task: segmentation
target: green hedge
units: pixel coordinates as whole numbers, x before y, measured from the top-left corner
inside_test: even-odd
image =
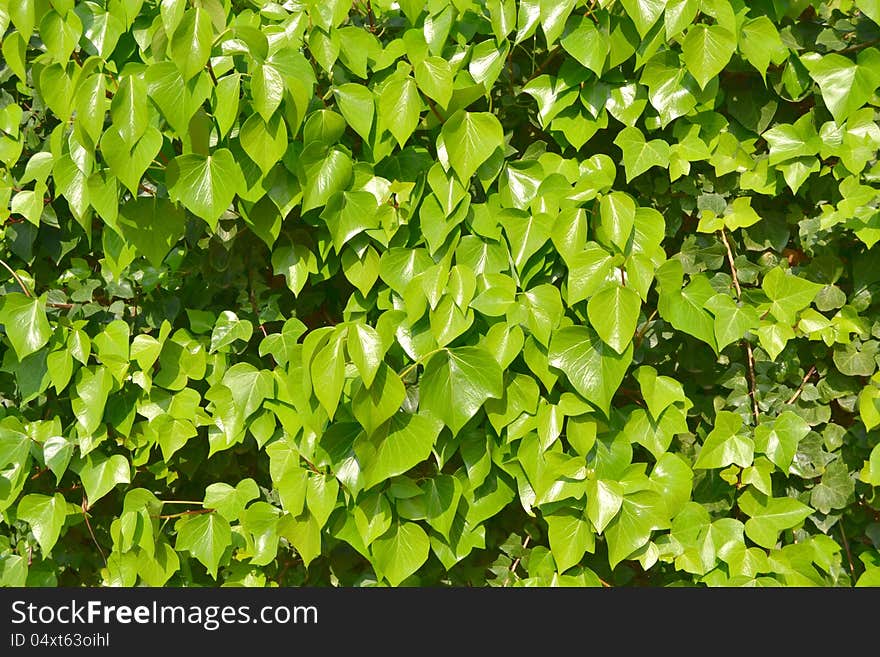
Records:
[[[490,586],[829,586],[880,585],[880,261],[873,246],[880,238],[880,49],[878,0],[301,0],[0,0],[0,206],[3,294],[0,304],[0,585]]]

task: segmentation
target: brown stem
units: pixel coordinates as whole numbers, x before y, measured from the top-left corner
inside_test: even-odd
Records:
[[[786,404],[790,405],[794,403],[798,399],[802,392],[805,386],[808,381],[817,371],[816,366],[811,366],[807,373],[803,378],[799,386],[793,395],[787,400]]]
[[[723,228],[720,231],[721,238],[726,249],[728,261],[731,269],[732,277],[738,302],[741,299],[742,293],[738,278],[738,273],[734,262],[734,258],[731,246],[727,237],[726,232]]]
[[[843,518],[841,518],[838,523],[843,541],[850,571],[850,572],[854,582],[856,578],[855,575],[855,570],[851,551],[850,547],[843,525]]]
[[[84,520],[93,541],[106,567],[107,565],[107,560],[105,554],[97,540],[89,519],[88,512],[88,499],[84,496],[81,506]]]
[[[368,21],[369,21],[369,29],[371,33],[375,33],[375,18],[373,10],[371,4],[371,0],[367,0],[366,5]]]
[[[752,412],[754,417],[755,425],[759,424],[759,419],[760,413],[756,395],[756,387],[755,367],[753,349],[751,343],[744,339],[747,353],[748,376],[749,386],[749,393],[752,403]],[[734,259],[733,251],[727,236],[726,232],[723,227],[719,232],[726,251],[727,258],[731,271],[732,278],[736,294],[737,301],[741,301],[742,293],[738,278],[738,274]]]
[[[0,265],[7,269],[16,281],[21,288],[24,293],[27,297],[33,297],[33,295],[27,287],[24,282],[21,278],[11,267],[11,266],[2,259],[0,259]]]
[[[639,329],[634,338],[634,343],[635,349],[639,347],[649,327],[651,322],[658,312],[657,309],[654,309],[646,320],[641,329]]]
[[[519,566],[521,559],[520,557],[517,557],[511,565],[508,572],[514,573],[517,567]],[[530,541],[530,536],[527,534],[522,546],[524,550],[527,548]]]
[[[445,122],[446,119],[441,115],[436,106],[434,102],[431,98],[424,94],[422,94],[429,106],[432,112],[441,124]]]
[[[836,51],[836,54],[843,54],[860,51],[861,50],[875,45],[880,44],[880,39],[877,39],[853,45],[842,50]]]
[[[754,358],[751,342],[745,341],[747,353],[749,380],[749,387],[750,385],[749,395],[752,401],[752,410],[756,427],[760,421],[759,416],[760,414],[759,407],[756,396],[756,384]]]
[[[542,63],[534,70],[530,76],[524,83],[524,85],[531,81],[540,75],[546,68],[562,51],[561,46],[556,46]]]
[[[214,86],[216,87],[218,84],[218,80],[213,69],[210,59],[208,59],[207,64],[207,69],[208,71]]]
[[[163,519],[167,519],[174,518],[191,515],[195,515],[209,513],[213,513],[215,509],[196,509],[181,512],[173,514],[168,514],[150,515],[153,517]]]
[[[38,478],[44,474],[48,471],[48,468],[39,468],[36,473],[32,475],[32,476],[28,479],[32,481]]]

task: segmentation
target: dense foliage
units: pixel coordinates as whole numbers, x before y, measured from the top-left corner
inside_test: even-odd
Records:
[[[630,585],[880,585],[880,260],[873,246],[880,239],[879,0],[286,0],[0,0],[0,206],[3,295],[0,301],[0,583],[7,585]]]

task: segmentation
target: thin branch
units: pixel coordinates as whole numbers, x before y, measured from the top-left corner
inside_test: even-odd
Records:
[[[107,565],[107,560],[105,554],[97,540],[89,519],[88,512],[88,500],[84,495],[81,507],[85,522],[92,539],[106,567]]]
[[[841,518],[838,523],[843,541],[850,571],[853,581],[856,579],[854,566],[853,559],[850,547],[843,525],[843,518]]]
[[[880,39],[876,39],[874,40],[868,41],[857,44],[835,52],[837,54],[843,54],[855,52],[860,51],[860,50],[880,44]]]
[[[726,249],[728,260],[736,293],[737,301],[741,300],[742,293],[738,278],[738,273],[735,264],[732,249],[727,237],[726,232],[723,228],[720,231],[721,238]]]
[[[534,70],[530,76],[524,83],[524,85],[531,81],[540,75],[547,67],[562,51],[561,46],[557,45],[554,49],[540,65]]]
[[[209,513],[213,513],[215,509],[206,509],[199,509],[184,511],[179,513],[171,514],[165,514],[151,515],[151,517],[163,519],[168,519],[192,515],[195,515]]]
[[[802,392],[805,386],[808,381],[817,371],[816,366],[811,366],[807,373],[803,378],[799,386],[793,395],[787,400],[786,404],[790,405],[794,403],[798,399]]]
[[[0,259],[0,265],[7,269],[16,281],[21,288],[24,293],[27,297],[33,297],[33,293],[28,289],[24,282],[18,274],[11,267],[11,266],[2,259]]]
[[[749,380],[749,387],[750,385],[749,395],[752,400],[752,410],[756,427],[760,421],[759,417],[760,413],[756,395],[756,387],[755,368],[753,351],[751,343],[745,340],[745,342],[747,353]]]
[[[658,313],[657,309],[653,309],[651,313],[642,326],[637,332],[634,337],[635,348],[639,347],[643,339],[649,328],[651,323],[654,318]]]
[[[367,15],[369,22],[369,29],[371,33],[375,34],[376,29],[375,22],[375,18],[373,10],[371,4],[371,0],[367,0],[366,3]]]
[[[509,571],[511,573],[515,573],[516,568],[520,565],[521,557],[517,557],[510,566]],[[530,536],[527,534],[523,542],[522,547],[524,550],[528,547],[530,540]]]
[[[441,124],[445,122],[446,119],[441,115],[437,108],[435,103],[431,98],[424,94],[422,94],[429,106],[432,112]]]
[[[399,373],[399,377],[402,379],[406,377],[407,374],[415,368],[433,355],[442,351],[445,350],[445,347],[441,347],[431,351],[426,354],[405,368]]]
[[[216,76],[212,65],[210,59],[208,59],[207,64],[207,69],[208,71],[214,86],[218,86],[218,80]]]
[[[744,340],[747,353],[749,392],[752,402],[752,411],[754,418],[756,427],[760,421],[760,413],[756,393],[755,363],[752,345],[749,341]],[[726,251],[727,258],[731,271],[732,278],[738,303],[742,301],[742,292],[738,278],[738,273],[734,259],[733,251],[727,236],[726,232],[723,227],[719,232]]]

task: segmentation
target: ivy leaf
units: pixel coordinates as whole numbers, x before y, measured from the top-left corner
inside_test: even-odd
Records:
[[[61,492],[53,495],[30,494],[25,496],[19,501],[17,508],[17,517],[29,524],[44,556],[49,555],[58,539],[68,513],[68,504]]]
[[[302,209],[303,213],[326,204],[333,194],[344,190],[348,187],[353,171],[351,158],[340,149],[334,148],[327,153],[315,151],[303,156],[301,163],[303,170],[301,178],[301,182],[303,189],[303,200]]]
[[[855,482],[849,471],[848,466],[840,460],[835,460],[827,466],[819,483],[812,489],[810,497],[810,504],[821,513],[829,514],[837,510],[845,509],[852,501],[855,486]]]
[[[341,113],[353,130],[365,140],[369,142],[375,113],[375,100],[372,92],[367,87],[354,83],[347,83],[335,88],[334,93]]]
[[[739,306],[733,298],[726,294],[718,294],[705,301],[705,307],[714,317],[714,333],[719,351],[728,345],[743,338],[747,331],[758,329],[760,323],[758,313],[749,305]]]
[[[441,57],[426,57],[415,66],[415,80],[420,90],[439,104],[442,108],[446,109],[453,95],[453,72],[450,63]]]
[[[438,475],[427,480],[422,487],[424,499],[426,521],[432,528],[445,538],[449,539],[453,524],[462,494],[462,486],[459,480],[451,475]]]
[[[757,544],[766,549],[774,549],[779,533],[786,529],[794,528],[813,513],[813,509],[790,497],[782,498],[773,498],[749,488],[737,499],[737,505],[749,518],[745,524],[746,535]]]
[[[224,347],[234,343],[236,340],[249,341],[253,332],[253,324],[248,320],[241,320],[233,311],[222,311],[215,324],[211,336],[211,342],[209,352],[213,353]]]
[[[258,369],[246,362],[239,362],[224,372],[222,379],[222,383],[231,390],[235,409],[242,418],[247,418],[258,410],[266,398],[273,398],[275,391],[275,385],[271,372]]]
[[[371,439],[376,451],[372,459],[366,462],[363,471],[364,487],[369,488],[376,484],[407,471],[428,457],[442,428],[441,423],[433,418],[423,415],[413,415],[402,412],[395,414],[390,421],[374,433]]]
[[[391,418],[400,408],[406,396],[406,391],[403,384],[397,374],[383,363],[369,386],[364,382],[357,387],[352,396],[352,410],[356,418],[368,435],[372,435],[378,427]]]
[[[155,267],[160,267],[171,248],[183,237],[186,225],[186,219],[184,211],[166,199],[148,196],[140,196],[121,205],[116,227],[121,236],[128,242]]]
[[[191,78],[205,68],[210,54],[213,37],[213,33],[210,16],[206,10],[198,7],[186,11],[181,22],[170,39],[170,50],[171,58],[178,67],[185,81]]]
[[[654,419],[658,419],[665,410],[676,402],[686,402],[687,398],[681,383],[674,379],[666,376],[658,375],[657,370],[650,366],[643,365],[635,371],[635,376],[640,386],[641,392],[650,413]]]
[[[272,333],[264,337],[259,346],[259,352],[261,356],[270,354],[275,361],[281,365],[285,364],[290,360],[299,339],[307,330],[307,327],[298,319],[294,317],[286,320],[279,333]]]
[[[89,435],[95,432],[100,425],[103,418],[107,400],[114,384],[113,377],[109,369],[102,366],[87,366],[78,370],[75,381],[75,395],[71,396],[72,409],[77,419],[77,425],[84,433]]]
[[[401,149],[418,126],[422,106],[415,80],[410,76],[394,79],[386,85],[379,96],[378,103],[379,120],[384,127],[391,132]]]
[[[666,141],[659,139],[646,141],[641,131],[634,127],[626,127],[615,136],[614,143],[623,151],[623,160],[627,182],[656,166],[661,167],[667,166],[670,154],[670,147]]]
[[[60,482],[61,478],[66,470],[73,454],[74,448],[74,444],[62,436],[52,436],[46,440],[43,446],[43,454],[46,465],[53,473],[56,478],[56,482]]]
[[[667,4],[667,0],[620,0],[623,7],[635,25],[640,37],[644,38],[662,14]]]
[[[284,78],[278,68],[270,63],[264,62],[253,67],[251,74],[251,91],[253,99],[254,107],[260,117],[266,122],[270,121],[275,112],[281,104],[285,88]]]
[[[48,321],[46,313],[46,300],[44,296],[36,298],[17,292],[12,292],[4,295],[0,303],[0,322],[15,351],[16,355],[20,361],[26,357],[42,348],[49,340],[52,334],[52,329]]]
[[[880,485],[880,443],[873,448],[860,473],[860,477],[863,482],[875,486]]]
[[[183,78],[175,63],[170,61],[163,61],[150,65],[146,70],[145,75],[149,97],[155,103],[168,123],[178,135],[188,134],[190,121],[203,102],[209,98],[211,93],[211,82],[207,75],[196,75],[187,82]]]
[[[577,392],[600,409],[607,417],[610,412],[611,400],[621,383],[632,360],[633,351],[632,344],[628,345],[621,355],[606,345],[591,329],[581,326],[563,328],[553,333],[550,344],[548,356],[550,365],[564,372]]]
[[[589,520],[580,513],[566,510],[567,511],[544,515],[548,525],[548,541],[559,572],[563,573],[569,568],[579,563],[586,552],[593,552],[595,548],[595,534]]]
[[[782,472],[787,472],[795,456],[799,442],[810,432],[810,427],[805,420],[792,411],[786,411],[777,417],[772,424],[763,422],[755,428],[755,450],[765,454]]]
[[[295,243],[282,246],[275,249],[272,254],[271,261],[274,273],[283,275],[288,286],[295,296],[299,295],[308,280],[310,274],[314,274],[318,272],[316,256],[302,243]]]
[[[393,586],[397,586],[416,571],[428,558],[430,543],[428,536],[420,526],[412,522],[395,522],[387,532],[373,542],[370,548],[373,563],[378,575],[384,578]]]
[[[811,282],[780,267],[775,267],[766,274],[762,282],[762,288],[771,301],[770,312],[781,322],[792,325],[797,322],[797,313],[810,305],[824,286]]]
[[[719,411],[716,415],[714,429],[707,435],[693,467],[706,469],[721,468],[734,464],[744,468],[752,465],[755,446],[752,439],[739,434],[743,421],[739,414],[728,411]]]
[[[570,306],[593,295],[606,281],[613,272],[613,258],[604,248],[594,242],[587,242],[583,250],[575,254],[570,260],[567,286],[567,302]]]
[[[176,157],[167,167],[168,191],[175,202],[180,202],[195,215],[205,220],[212,229],[216,229],[220,217],[229,207],[235,195],[245,187],[241,172],[231,152],[227,149],[217,149],[207,156],[189,154]]]
[[[116,454],[108,457],[94,452],[89,454],[80,466],[79,475],[86,493],[88,504],[91,507],[114,488],[117,484],[130,482],[130,464],[124,455]]]
[[[503,393],[502,371],[498,363],[489,352],[480,347],[462,347],[451,349],[445,349],[434,355],[427,361],[420,383],[420,407],[446,424],[455,436],[489,398],[500,398]]]
[[[207,513],[187,517],[179,521],[176,526],[177,534],[174,549],[180,551],[187,550],[206,567],[209,574],[216,580],[218,567],[225,551],[231,545],[232,537],[229,521],[218,513]]]
[[[492,155],[495,150],[504,145],[504,136],[502,127],[496,116],[487,112],[474,112],[460,111],[449,117],[442,127],[441,134],[448,158],[449,165],[454,170],[460,181],[467,183],[480,166]]]
[[[245,121],[240,130],[239,139],[245,152],[259,167],[265,175],[279,161],[284,154],[288,146],[288,136],[285,122],[277,114],[265,122],[259,115],[254,114]]]
[[[595,230],[595,237],[608,246],[615,245],[621,253],[626,253],[635,222],[637,207],[635,202],[631,196],[622,192],[612,192],[601,197],[599,217],[600,221]]]
[[[641,306],[641,300],[638,294],[629,288],[616,284],[607,286],[591,297],[588,303],[587,310],[590,323],[601,339],[619,354],[623,354],[631,343],[636,330]]]
[[[651,491],[641,491],[624,497],[619,512],[608,526],[604,532],[608,546],[609,565],[613,568],[637,550],[648,543],[652,531],[669,527],[664,499],[658,493]]]
[[[152,126],[148,126],[131,146],[127,141],[123,133],[113,128],[106,131],[101,138],[100,143],[101,152],[111,171],[136,197],[132,203],[144,197],[137,197],[141,181],[148,168],[161,149],[163,138],[161,132]]]
[[[365,385],[370,387],[383,362],[385,348],[381,336],[370,325],[357,323],[350,327],[347,336],[347,347],[350,358],[357,368]]]
[[[788,55],[788,50],[785,46],[776,27],[767,16],[760,16],[743,21],[739,37],[739,48],[744,58],[761,73],[762,78],[766,78],[766,72],[771,62],[778,65],[782,63]]]
[[[856,0],[855,4],[863,14],[872,20],[876,24],[880,25],[880,2],[877,0]]]
[[[587,485],[587,502],[586,511],[588,517],[598,533],[602,533],[619,511],[623,503],[624,491],[623,487],[619,482],[603,479],[589,479]]]
[[[827,107],[838,124],[842,124],[847,118],[865,105],[880,84],[880,52],[875,48],[867,48],[859,52],[856,61],[837,53],[833,53],[821,56],[816,53],[802,56],[801,60],[811,76],[818,84]]]
[[[705,275],[699,274],[692,275],[690,283],[682,289],[681,284],[683,277],[680,263],[674,260],[670,260],[658,269],[657,274],[660,290],[658,309],[660,316],[674,327],[705,342],[716,350],[714,318],[706,309],[706,303],[715,296],[715,292]]]
[[[682,44],[683,59],[689,71],[699,84],[701,89],[705,89],[708,83],[721,72],[730,60],[736,49],[737,42],[735,36],[727,29],[719,25],[693,24],[688,30]]]
[[[662,128],[677,118],[688,114],[697,104],[696,96],[699,92],[685,68],[681,66],[678,56],[669,50],[654,57],[645,65],[641,78],[641,83],[648,86],[648,96],[652,106],[659,112]]]
[[[237,483],[235,487],[224,482],[220,482],[209,485],[205,490],[203,504],[206,509],[215,509],[222,517],[231,522],[239,518],[249,502],[260,497],[260,490],[252,478],[246,478]]]
[[[311,363],[310,369],[315,395],[332,420],[341,395],[345,380],[345,360],[344,355],[345,337],[344,333],[339,333],[316,353]]]
[[[601,76],[610,50],[610,43],[607,36],[598,29],[591,19],[584,17],[578,17],[576,26],[563,37],[560,44],[567,52],[585,67],[593,71],[597,76]]]
[[[197,435],[197,430],[189,420],[173,417],[168,414],[161,414],[152,419],[152,427],[158,435],[158,441],[163,457],[167,461],[191,439]]]

